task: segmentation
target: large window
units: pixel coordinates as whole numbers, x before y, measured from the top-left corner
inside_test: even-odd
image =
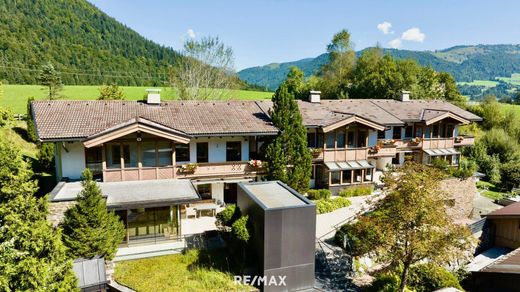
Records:
[[[413,138],[413,126],[411,125],[405,127],[405,138]]]
[[[340,184],[340,171],[332,171],[331,173],[330,171],[331,179],[331,183],[330,183],[331,185]]]
[[[385,132],[384,130],[382,131],[378,131],[377,134],[377,138],[380,139],[385,139]]]
[[[308,147],[312,148],[316,147],[316,134],[314,133],[307,133],[307,139]]]
[[[226,145],[226,161],[241,161],[241,142],[227,142]]]
[[[211,184],[200,184],[198,185],[197,186],[197,192],[198,192],[202,199],[211,199],[212,195],[211,194]]]
[[[155,142],[153,141],[145,141],[141,143],[141,148],[142,166],[145,167],[155,167],[156,165],[156,159]]]
[[[158,166],[168,166],[172,165],[172,145],[170,141],[159,141],[157,142],[158,162]]]
[[[108,144],[107,147],[107,167],[110,168],[121,168],[121,149],[120,144]]]
[[[446,133],[445,137],[448,138],[453,137],[454,135],[454,125],[452,124],[447,124],[446,129]]]
[[[343,184],[350,184],[351,182],[352,175],[352,171],[350,170],[343,170],[342,173],[342,180]]]
[[[355,146],[355,132],[353,131],[348,131],[347,136],[347,144],[348,148],[354,148]]]
[[[207,163],[208,161],[209,156],[208,155],[208,143],[206,142],[200,142],[196,144],[197,148],[197,162],[200,163]]]
[[[124,166],[126,168],[138,167],[137,166],[137,145],[134,141],[133,143],[126,143],[122,145],[123,152]]]
[[[317,133],[316,140],[316,147],[319,148],[323,148],[324,142],[324,137],[323,133]]]
[[[175,144],[175,148],[176,162],[186,162],[190,161],[190,157],[189,144]]]
[[[335,148],[335,133],[333,132],[328,132],[330,133],[326,133],[326,148]]]
[[[401,127],[394,126],[393,129],[393,139],[401,139]]]
[[[415,130],[415,137],[422,137],[423,133],[423,128],[421,127],[416,127]]]
[[[341,130],[337,130],[336,133],[337,144],[337,148],[345,148],[345,132],[342,128]]]
[[[439,134],[439,124],[436,124],[432,126],[432,138],[438,138]]]
[[[86,167],[90,169],[94,176],[95,175],[102,173],[102,147],[94,147],[85,149]]]
[[[365,131],[359,131],[358,134],[358,147],[366,147],[367,132]]]

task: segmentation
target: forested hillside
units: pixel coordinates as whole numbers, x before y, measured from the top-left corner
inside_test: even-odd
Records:
[[[145,38],[101,11],[85,0],[1,0],[0,5],[0,78],[4,83],[35,84],[40,66],[48,61],[52,62],[61,73],[63,82],[69,85],[115,83],[122,85],[162,85],[167,78],[168,65],[174,63],[180,55],[173,49],[161,46]]]
[[[431,66],[434,70],[451,73],[458,82],[467,82],[475,80],[493,80],[498,77],[509,77],[515,73],[520,73],[520,45],[478,45],[476,46],[458,46],[439,51],[417,51],[390,49],[384,49],[384,52],[389,54],[398,59],[413,59],[423,66]],[[239,72],[239,77],[249,83],[272,89],[276,89],[280,83],[284,80],[291,66],[298,66],[304,73],[306,77],[317,73],[320,67],[327,62],[329,58],[327,54],[323,54],[315,58],[311,58],[287,63],[276,63],[258,67],[248,68]],[[363,51],[361,51],[356,54],[361,55]]]

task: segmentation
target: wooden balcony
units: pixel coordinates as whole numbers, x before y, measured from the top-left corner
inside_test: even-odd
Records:
[[[321,158],[324,162],[333,161],[347,161],[362,160],[366,160],[368,156],[368,150],[367,146],[362,148],[354,148],[328,149],[324,149],[320,155],[315,159],[321,160]]]
[[[183,171],[180,163],[175,166],[151,167],[116,169],[107,169],[103,170],[103,181],[107,182],[122,181],[149,180],[184,178],[217,177],[250,175],[252,176],[264,173],[264,169],[250,166],[248,162],[223,162],[219,163],[198,163],[196,169],[193,171]]]
[[[458,147],[469,146],[473,146],[475,142],[475,138],[472,136],[458,136],[460,137],[456,137],[454,141],[454,146]]]
[[[454,146],[454,138],[434,138],[430,139],[424,139],[422,143],[422,149],[438,149],[453,148]]]
[[[378,149],[374,147],[370,149],[369,148],[368,155],[370,157],[376,158],[379,157],[393,157],[396,155],[397,151],[397,146],[395,145],[390,145],[388,146],[382,146]]]

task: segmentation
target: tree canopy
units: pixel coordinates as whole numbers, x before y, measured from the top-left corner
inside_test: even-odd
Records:
[[[42,66],[40,73],[38,77],[38,81],[41,85],[45,87],[48,92],[47,96],[49,100],[57,99],[59,96],[59,92],[63,87],[60,74],[55,69],[52,63],[48,62],[48,63]]]
[[[100,94],[99,92],[98,100],[124,100],[125,98],[125,94],[117,85],[113,84],[111,85],[106,85],[102,86],[99,90]]]

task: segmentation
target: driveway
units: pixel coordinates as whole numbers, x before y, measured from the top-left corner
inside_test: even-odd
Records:
[[[322,240],[329,239],[333,237],[337,228],[351,220],[356,216],[368,210],[369,206],[376,200],[381,197],[379,192],[378,194],[367,196],[352,197],[348,199],[353,203],[349,207],[341,208],[329,213],[317,215],[316,226],[316,237]]]

